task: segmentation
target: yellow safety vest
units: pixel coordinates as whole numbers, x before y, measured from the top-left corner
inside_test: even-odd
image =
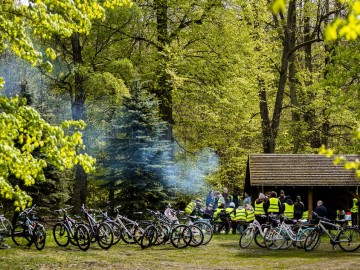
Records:
[[[288,218],[294,218],[294,204],[291,205],[287,203],[284,203],[285,207],[284,211],[284,215]]]
[[[246,215],[245,208],[241,208],[243,209],[238,209],[236,210],[236,214],[234,213],[232,214],[231,219],[235,221],[239,220],[243,220],[246,221]]]
[[[258,203],[255,202],[255,215],[265,215],[265,211],[263,206],[264,204],[264,202]]]
[[[353,205],[351,209],[349,210],[353,213],[358,213],[358,206],[356,205],[358,201],[356,198],[353,198]]]
[[[196,203],[195,202],[191,202],[186,206],[185,211],[185,213],[190,215],[193,211],[196,206]]]
[[[254,211],[252,210],[246,210],[246,214],[247,214],[246,218],[246,222],[250,222],[254,221],[255,217]]]
[[[269,198],[270,206],[269,204],[268,212],[271,213],[279,213],[279,204],[278,206],[279,201],[278,198]]]
[[[308,214],[308,210],[306,210],[303,212],[302,219],[308,219],[309,215]]]
[[[226,211],[226,209],[222,208],[217,208],[213,215],[214,220],[216,221],[220,220],[219,213],[223,211]]]

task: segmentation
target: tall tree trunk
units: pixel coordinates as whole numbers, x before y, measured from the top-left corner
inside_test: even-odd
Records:
[[[291,31],[295,31],[292,28],[294,24],[293,22],[296,17],[295,16],[296,0],[290,0],[288,7],[288,15],[286,24],[284,26],[283,35],[283,47],[281,61],[280,73],[278,86],[276,98],[274,106],[273,115],[271,122],[266,126],[267,122],[265,119],[262,119],[263,127],[263,134],[267,133],[272,135],[267,137],[263,138],[266,148],[263,149],[265,153],[274,153],[276,146],[276,140],[277,138],[283,104],[284,95],[288,74],[287,75],[288,69],[290,52],[293,47],[291,47]],[[261,115],[264,115],[264,112],[261,112]]]
[[[81,120],[86,121],[85,94],[85,90],[83,86],[83,78],[80,73],[76,69],[74,77],[75,82],[74,85],[74,95],[72,103],[72,116],[73,120]],[[78,165],[77,164],[75,172],[75,182],[73,187],[73,191],[72,204],[74,207],[75,211],[79,211],[82,204],[86,204],[87,188],[87,175],[84,170],[82,166]],[[82,50],[80,42],[80,37],[78,33],[74,33],[71,38],[72,49],[73,55],[73,60],[76,66],[81,65],[83,61],[82,58]],[[86,145],[86,136],[84,130],[83,135],[84,144]]]
[[[166,69],[167,69],[168,58],[165,52],[164,48],[170,44],[170,40],[168,32],[168,0],[154,0],[155,5],[157,29],[158,55],[159,56],[158,63],[158,69],[157,74],[158,76],[156,84],[156,93],[160,101],[160,111],[162,119],[167,123],[167,129],[165,133],[165,137],[169,140],[173,140],[173,123],[174,125],[172,106],[173,108],[172,99],[172,87],[171,78]]]
[[[297,85],[295,61],[296,61],[296,52],[293,52],[289,57],[289,80],[290,100],[293,108],[292,111],[293,133],[293,141],[294,139],[293,148],[293,153],[297,153],[300,147],[300,143],[301,139],[299,135],[301,133],[300,122],[300,115],[298,111]],[[296,25],[297,21],[296,12],[294,12],[291,22],[289,34],[289,39],[290,47],[294,48],[296,41]]]

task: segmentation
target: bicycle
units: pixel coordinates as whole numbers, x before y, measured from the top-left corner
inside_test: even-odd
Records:
[[[3,244],[5,242],[6,238],[7,237],[11,236],[12,228],[12,224],[4,215],[0,215],[0,249],[9,248],[11,248],[7,245]],[[3,208],[2,204],[1,206],[0,204],[0,208]]]
[[[29,248],[34,242],[36,249],[41,250],[45,247],[46,236],[46,232],[44,226],[35,220],[36,218],[34,214],[34,210],[36,205],[34,205],[30,208],[26,209],[20,213],[18,218],[22,220],[17,222],[13,229],[12,234],[12,239],[16,245],[23,245],[27,244]],[[33,214],[32,218],[29,217]]]
[[[77,228],[75,233],[75,237],[78,246],[81,250],[86,251],[90,246],[90,242],[98,242],[99,246],[103,249],[108,249],[112,246],[114,237],[112,229],[108,223],[104,222],[97,222],[94,216],[92,216],[85,208],[82,204],[81,210],[87,222],[86,224],[80,224]],[[89,231],[90,235],[89,239],[87,238],[86,229]]]
[[[303,248],[303,244],[306,238],[312,231],[315,227],[310,227],[305,224],[305,220],[301,221],[293,220],[294,219],[283,218],[282,222],[280,222],[280,225],[271,229],[266,233],[264,238],[266,247],[270,249],[284,249],[288,248],[292,245],[299,248]]]
[[[347,222],[344,220],[333,221],[320,216],[314,212],[311,212],[315,218],[316,224],[314,229],[306,238],[304,243],[304,247],[305,251],[310,251],[316,249],[320,245],[321,239],[321,234],[326,234],[330,238],[330,242],[335,250],[337,245],[344,251],[348,252],[352,252],[358,250],[360,246],[360,229],[356,226],[352,227],[343,225]],[[336,234],[332,234],[330,230],[335,230],[338,232]],[[327,229],[326,226],[330,228],[332,229]]]
[[[258,220],[255,217],[255,220],[251,223],[248,226],[241,235],[239,241],[239,245],[241,248],[245,248],[249,247],[253,240],[254,240],[257,245],[262,248],[265,248],[266,246],[264,241],[264,237],[266,232],[271,226],[268,224],[260,224]],[[260,216],[263,218],[266,218],[265,214],[264,216]]]
[[[70,242],[73,245],[77,245],[77,243],[75,237],[76,228],[78,227],[78,222],[70,217],[67,213],[68,211],[69,210],[73,208],[73,206],[69,206],[71,207],[55,210],[54,211],[54,212],[59,214],[63,213],[62,219],[54,225],[53,230],[53,235],[54,239],[58,246],[65,247],[69,245]]]

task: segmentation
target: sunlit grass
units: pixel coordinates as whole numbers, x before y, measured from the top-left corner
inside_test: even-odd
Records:
[[[294,248],[290,248],[286,250],[268,250],[257,247],[254,243],[247,249],[241,249],[238,244],[240,235],[215,235],[209,244],[195,248],[176,249],[170,244],[156,246],[142,250],[140,246],[121,243],[107,250],[102,250],[95,242],[86,253],[73,246],[62,248],[57,246],[49,231],[45,248],[41,251],[37,251],[35,247],[25,248],[15,246],[9,238],[6,243],[12,248],[0,250],[0,269],[4,270],[11,269],[84,269],[357,269],[360,262],[360,250],[353,253],[347,253],[339,249],[333,250],[331,245],[325,239],[317,250],[309,252]]]

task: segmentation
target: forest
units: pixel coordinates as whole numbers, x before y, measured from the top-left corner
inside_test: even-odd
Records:
[[[187,202],[196,196],[205,196],[209,190],[227,187],[232,192],[243,188],[248,153],[298,153],[353,154],[359,152],[359,106],[360,46],[358,36],[360,32],[360,1],[356,0],[124,0],[0,0],[0,176],[0,197],[3,204],[18,210],[35,203],[45,209],[71,204],[78,210],[83,203],[99,207],[121,205],[128,214],[138,209],[163,207],[167,203]],[[360,164],[354,163],[347,166],[356,170]]]

